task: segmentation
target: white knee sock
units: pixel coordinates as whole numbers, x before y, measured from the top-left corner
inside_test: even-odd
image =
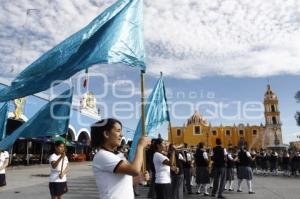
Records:
[[[231,189],[232,191],[233,187],[233,181],[229,181],[229,189]]]
[[[247,180],[247,183],[249,192],[252,192],[252,181],[251,180]]]
[[[200,184],[198,189],[198,193],[201,193],[202,184]]]
[[[241,184],[243,180],[242,179],[238,179],[238,190],[242,191],[241,190]]]
[[[205,184],[204,187],[204,193],[206,194],[210,194],[208,192],[208,188],[209,184]]]

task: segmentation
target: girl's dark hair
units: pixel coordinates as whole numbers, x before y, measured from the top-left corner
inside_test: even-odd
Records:
[[[162,144],[164,140],[161,138],[157,138],[155,141],[154,146],[154,150],[157,151],[158,151],[158,145],[161,145]]]
[[[120,124],[122,128],[122,123],[118,120],[111,118],[106,118],[108,119],[104,119],[97,122],[91,126],[91,146],[95,148],[97,148],[104,145],[105,141],[104,133],[105,131],[109,133],[113,128],[116,123]]]
[[[65,145],[63,141],[56,141],[55,144],[55,148],[60,146],[61,144]]]

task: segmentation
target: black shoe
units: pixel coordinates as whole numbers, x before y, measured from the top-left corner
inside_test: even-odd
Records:
[[[202,193],[197,191],[196,194],[198,195]]]
[[[220,194],[217,198],[225,199],[225,197],[221,195]]]
[[[237,190],[237,192],[243,192],[241,190]]]
[[[192,195],[194,193],[192,192],[188,192],[188,195]]]
[[[204,193],[204,196],[209,196],[209,194],[208,193]]]
[[[215,194],[211,194],[211,197],[215,197]]]
[[[251,191],[249,191],[249,194],[255,194],[255,192]]]
[[[234,189],[229,189],[229,191],[234,191]]]

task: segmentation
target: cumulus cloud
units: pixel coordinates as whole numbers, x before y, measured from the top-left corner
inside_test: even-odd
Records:
[[[245,76],[258,77],[282,74],[300,74],[300,3],[296,0],[276,0],[272,1],[254,0],[226,0],[222,1],[216,0],[144,0],[144,21],[145,43],[147,55],[148,74],[157,75],[161,70],[165,74],[176,78],[193,79],[214,75]],[[0,46],[0,71],[3,76],[13,77],[43,53],[61,41],[87,24],[96,16],[116,0],[50,0],[45,1],[31,0],[0,0]]]

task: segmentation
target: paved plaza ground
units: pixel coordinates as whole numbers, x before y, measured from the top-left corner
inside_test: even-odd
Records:
[[[8,184],[2,192],[0,192],[0,199],[49,199],[50,197],[48,187],[48,173],[49,169],[48,165],[35,165],[37,166],[21,167],[9,168],[7,172],[7,180]],[[254,189],[256,193],[255,195],[248,195],[246,187],[244,184],[244,193],[225,193],[226,198],[239,199],[249,198],[260,199],[300,199],[300,178],[274,177],[271,176],[265,177],[256,176],[254,180]],[[71,163],[71,170],[68,178],[69,192],[65,195],[64,199],[96,199],[98,194],[92,174],[92,169],[91,162],[86,162],[82,163]],[[137,197],[137,199],[147,198],[148,187],[140,187],[141,196]],[[206,198],[210,199],[212,197],[207,197],[196,195],[185,195],[185,198],[189,199],[196,198]]]

